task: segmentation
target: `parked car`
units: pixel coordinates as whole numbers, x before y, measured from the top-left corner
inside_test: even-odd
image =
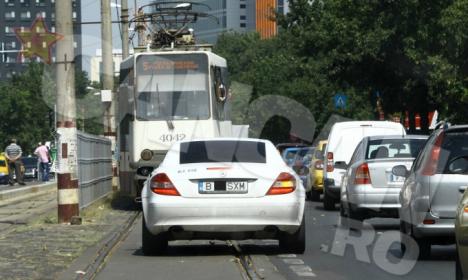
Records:
[[[9,169],[7,163],[6,157],[2,154],[0,154],[0,184],[8,184],[9,178]]]
[[[455,221],[455,233],[457,253],[456,258],[456,280],[468,279],[468,191],[465,190],[462,198],[458,206]],[[463,168],[466,175],[468,172],[468,159],[464,158]]]
[[[349,122],[343,122],[335,123],[332,128],[329,135],[325,153],[324,165],[326,169],[324,173],[324,193],[323,202],[325,210],[331,210],[335,209],[335,204],[340,201],[340,189],[342,177],[345,173],[352,155],[356,147],[363,138],[367,136],[380,135],[406,135],[404,127],[399,123],[384,121],[351,121]]]
[[[398,210],[400,207],[399,196],[400,190],[404,182],[405,177],[395,176],[392,172],[392,168],[397,165],[403,165],[410,169],[415,158],[427,140],[428,136],[421,136],[412,135],[408,136],[369,136],[364,138],[357,147],[350,161],[349,166],[343,179],[341,189],[341,203],[340,214],[342,218],[341,221],[346,224],[349,218],[355,220],[361,221],[368,218],[379,217],[385,217],[398,218]]]
[[[30,156],[28,157],[21,157],[21,160],[23,164],[24,168],[23,178],[26,179],[36,179],[37,181],[38,177],[39,169],[38,158],[34,156]]]
[[[401,208],[399,212],[401,233],[411,236],[418,244],[420,258],[426,258],[430,256],[432,244],[454,244],[454,225],[457,206],[465,189],[468,185],[467,161],[468,153],[468,125],[456,126],[446,127],[435,130],[426,143],[423,149],[416,159],[410,171],[403,165],[395,166],[392,171],[394,175],[407,177],[400,193]],[[408,249],[403,246],[403,250]]]
[[[325,149],[327,144],[327,140],[321,140],[318,144],[313,154],[309,170],[309,176],[308,183],[306,186],[306,194],[307,198],[313,201],[320,201],[320,196],[323,192],[323,168],[324,164],[323,162]]]
[[[300,179],[292,169],[287,166],[271,142],[265,140],[249,139],[211,138],[213,139],[177,142],[170,149],[160,166],[154,170],[145,183],[141,194],[143,211],[142,248],[144,254],[162,253],[168,245],[168,240],[189,239],[254,239],[258,238],[278,239],[280,247],[286,252],[301,253],[305,251],[305,220],[304,216],[305,192]]]

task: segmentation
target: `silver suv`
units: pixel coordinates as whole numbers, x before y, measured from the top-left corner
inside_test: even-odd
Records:
[[[457,206],[462,194],[468,185],[468,175],[465,158],[468,157],[468,125],[441,128],[435,131],[430,137],[414,162],[411,171],[407,171],[404,165],[395,166],[392,171],[394,175],[407,177],[400,193],[401,208],[399,212],[400,218],[400,230],[402,234],[406,234],[412,237],[419,247],[419,257],[423,259],[430,256],[432,244],[454,244],[454,222]],[[402,250],[409,249],[402,246]]]

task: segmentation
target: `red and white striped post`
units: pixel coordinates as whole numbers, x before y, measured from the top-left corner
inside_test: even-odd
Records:
[[[67,223],[71,222],[73,216],[79,216],[79,195],[77,173],[77,140],[76,117],[75,84],[73,33],[72,8],[72,0],[63,0],[55,2],[56,20],[56,29],[59,34],[63,35],[63,39],[57,42],[56,82],[57,86],[57,129],[58,139],[56,172],[57,176],[58,198],[58,223]]]
[[[57,124],[57,131],[59,135],[58,150],[59,172],[57,176],[58,198],[58,219],[59,223],[69,223],[72,217],[79,215],[79,195],[78,180],[76,175],[77,161],[76,139],[77,131],[74,123],[70,122],[66,122],[63,124],[59,122]]]

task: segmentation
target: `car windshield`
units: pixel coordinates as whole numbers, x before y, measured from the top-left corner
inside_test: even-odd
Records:
[[[425,143],[426,139],[380,139],[378,140],[370,140],[368,144],[366,155],[366,159],[391,158],[415,158]]]
[[[180,164],[182,164],[216,162],[235,162],[258,163],[266,163],[266,156],[265,143],[261,142],[247,141],[195,141],[191,142],[181,143],[180,158]]]
[[[0,160],[0,167],[5,167],[6,166],[6,162],[4,160]]]

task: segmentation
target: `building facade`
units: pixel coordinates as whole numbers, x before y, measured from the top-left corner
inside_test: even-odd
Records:
[[[22,44],[14,30],[23,28],[30,29],[34,21],[39,17],[43,18],[47,29],[51,32],[55,32],[55,2],[61,0],[0,0],[0,80],[4,80],[9,78],[13,75],[22,72],[27,66],[31,59],[24,57],[21,53]],[[81,27],[80,23],[81,15],[81,0],[73,0],[73,20],[76,24],[74,26],[74,43],[76,59],[75,60],[79,69],[81,69],[81,59],[79,58],[81,51]],[[53,50],[52,55],[52,63],[57,60]],[[32,60],[41,61],[38,57]]]
[[[224,32],[229,31],[240,32],[257,31],[262,38],[268,38],[277,35],[277,25],[274,18],[276,12],[283,14],[288,12],[288,0],[204,0],[200,2],[211,7],[208,13],[218,18],[220,23],[208,18],[200,18],[197,23],[193,25],[199,43],[216,43],[218,36]]]
[[[91,57],[90,62],[89,80],[93,82],[100,82],[101,80],[103,66],[102,65],[102,49],[97,49],[96,52],[95,56]],[[122,58],[122,50],[120,49],[113,49],[113,62],[114,76],[118,76],[119,74],[120,69],[120,65],[123,59]],[[133,54],[133,51],[131,49],[130,54]]]

